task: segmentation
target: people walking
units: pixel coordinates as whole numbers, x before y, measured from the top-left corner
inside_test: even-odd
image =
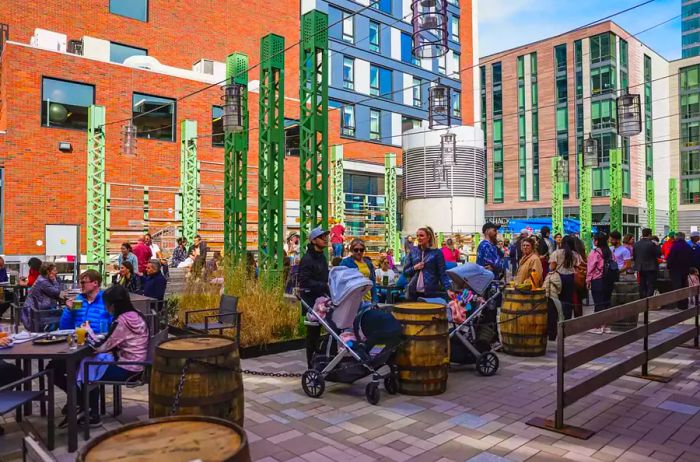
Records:
[[[418,229],[416,235],[417,244],[411,250],[407,256],[404,268],[404,274],[409,281],[407,299],[414,301],[420,298],[429,298],[440,297],[443,291],[451,289],[451,281],[446,272],[444,256],[440,250],[435,247],[436,241],[434,231],[427,226]]]
[[[345,237],[345,232],[346,230],[341,221],[337,219],[334,225],[330,231],[330,241],[332,246],[333,252],[333,257],[343,257],[343,252]]]
[[[574,238],[568,235],[562,238],[560,248],[556,250],[550,255],[549,262],[550,271],[558,273],[562,282],[562,288],[559,296],[562,306],[562,310],[565,320],[571,319],[573,315],[574,297],[575,292],[574,275],[577,269],[582,264],[582,258],[576,250]]]
[[[700,232],[696,231],[692,231],[690,235],[690,240],[689,244],[693,253],[692,266],[699,270],[700,270]]]
[[[640,298],[647,298],[653,296],[658,275],[659,265],[658,260],[661,255],[661,249],[655,242],[651,240],[652,231],[649,227],[642,230],[642,238],[634,244],[633,261],[634,259],[634,267],[638,274],[639,278],[639,294]]]
[[[594,303],[594,311],[597,312],[610,308],[611,299],[614,283],[617,279],[617,275],[612,273],[617,271],[617,267],[612,253],[608,245],[608,237],[604,232],[599,232],[594,239],[595,248],[591,250],[587,260],[587,275],[586,279],[588,288],[592,292]],[[611,331],[607,326],[602,325],[589,331],[596,334],[610,333]]]
[[[675,240],[669,252],[667,259],[667,265],[670,274],[672,289],[677,290],[688,286],[688,277],[693,260],[693,252],[691,248],[685,240],[685,234],[679,231],[675,236]],[[677,308],[684,310],[688,308],[688,299],[683,299],[677,303]]]
[[[329,246],[329,231],[317,227],[309,232],[309,241],[306,252],[300,261],[298,281],[301,298],[309,308],[313,307],[317,297],[328,296],[329,292],[328,281],[329,268],[325,253],[325,249]],[[309,368],[313,368],[312,361],[314,352],[317,350],[321,329],[320,325],[307,325],[306,350],[307,363]],[[307,309],[302,303],[302,315],[306,317]]]

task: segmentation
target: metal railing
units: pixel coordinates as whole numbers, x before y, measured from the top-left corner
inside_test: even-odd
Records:
[[[700,292],[699,287],[689,287],[625,304],[585,316],[560,322],[558,326],[557,349],[557,375],[556,408],[554,420],[535,417],[526,424],[584,439],[590,438],[595,432],[577,427],[564,425],[564,409],[591,393],[638,368],[641,367],[641,378],[655,381],[668,382],[671,378],[649,374],[649,361],[693,339],[695,348],[700,347],[700,304],[696,302]],[[570,372],[577,368],[626,346],[634,343],[643,339],[643,350],[567,389],[565,387],[565,373]],[[643,323],[636,327],[579,350],[566,354],[565,339],[602,325],[607,325],[629,318],[638,318],[638,314],[643,314]],[[654,321],[649,321],[649,312],[691,297],[695,299],[694,306]],[[695,318],[694,325],[653,346],[649,346],[649,336],[691,319]]]

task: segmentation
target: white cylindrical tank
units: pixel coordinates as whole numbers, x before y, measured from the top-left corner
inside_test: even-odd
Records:
[[[484,220],[485,179],[486,175],[484,141],[481,129],[469,126],[459,126],[448,129],[428,131],[425,127],[416,128],[404,133],[403,138],[403,234],[413,234],[418,227],[429,225],[436,231],[450,234],[457,233],[480,233]],[[440,137],[447,132],[456,135],[456,148],[453,156],[444,156]]]

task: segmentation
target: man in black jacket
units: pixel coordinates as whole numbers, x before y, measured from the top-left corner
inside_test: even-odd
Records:
[[[659,268],[658,259],[661,254],[661,248],[651,240],[652,230],[645,227],[642,231],[642,239],[635,243],[633,255],[635,268],[639,275],[640,282],[639,287],[639,292],[640,298],[646,298],[652,296],[654,292]]]
[[[328,280],[329,269],[325,251],[329,244],[329,231],[317,227],[310,232],[307,250],[300,262],[298,278],[301,298],[311,309],[318,297],[329,295]],[[307,326],[306,349],[308,367],[312,369],[312,354],[317,350],[320,337],[321,326]],[[307,310],[302,303],[302,315],[306,315]]]
[[[680,232],[675,234],[675,241],[671,247],[667,260],[667,266],[669,270],[673,290],[677,290],[688,286],[688,276],[693,260],[693,251],[686,241],[684,233]],[[678,302],[677,307],[682,310],[688,309],[688,299],[686,298]]]

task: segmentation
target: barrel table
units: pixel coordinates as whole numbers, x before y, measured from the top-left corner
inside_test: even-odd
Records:
[[[151,418],[171,415],[174,398],[186,364],[187,368],[179,401],[178,415],[199,415],[223,418],[242,425],[244,408],[243,389],[238,349],[234,340],[226,337],[201,335],[171,339],[162,343],[156,348],[149,390],[149,414]]]
[[[393,315],[402,324],[402,334],[407,338],[397,351],[395,361],[399,376],[398,391],[403,394],[418,396],[428,396],[444,393],[446,389],[449,364],[449,335],[446,306],[437,304],[417,303],[404,303],[395,305],[392,311]]]
[[[639,285],[635,278],[626,277],[625,275],[620,275],[620,281],[615,283],[611,299],[611,307],[615,307],[638,300],[639,300]],[[611,324],[610,327],[613,331],[623,332],[637,327],[639,314],[627,318],[619,320]]]
[[[107,432],[89,441],[79,452],[76,459],[77,462],[102,462],[109,461],[132,462],[154,462],[158,461],[177,462],[187,462],[196,460],[210,462],[251,462],[246,434],[238,425],[222,419],[197,416],[175,416],[130,424]]]
[[[524,291],[509,287],[503,293],[503,302],[499,318],[499,324],[503,349],[505,353],[516,356],[545,356],[547,343],[547,300],[544,289]]]

